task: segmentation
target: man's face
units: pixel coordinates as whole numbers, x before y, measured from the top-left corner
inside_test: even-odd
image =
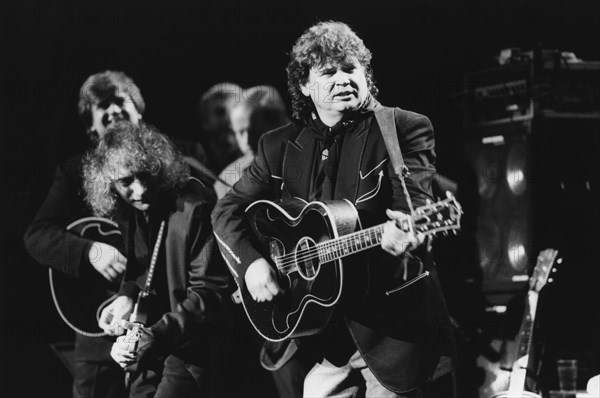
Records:
[[[356,110],[363,104],[369,93],[364,68],[356,59],[346,64],[334,66],[329,63],[319,68],[313,68],[310,70],[307,82],[301,87],[302,93],[306,96],[311,98],[321,118],[323,118],[323,114],[335,115],[336,114],[342,114]]]
[[[148,187],[148,179],[143,176],[134,175],[126,169],[122,168],[117,171],[115,179],[113,181],[113,187],[122,199],[128,204],[141,211],[148,211],[154,199],[154,195]]]
[[[99,102],[93,104],[91,109],[92,121],[91,131],[96,132],[99,138],[102,138],[108,128],[118,121],[125,120],[137,125],[142,117],[136,108],[130,96],[126,93],[119,91]]]
[[[245,153],[249,150],[248,141],[248,130],[250,126],[250,119],[251,115],[249,110],[243,106],[237,106],[232,109],[231,114],[231,127],[234,132],[236,140],[241,151]]]
[[[203,120],[202,121],[204,130],[209,131],[218,131],[230,125],[230,118],[231,106],[227,100],[222,98],[211,100],[206,106],[207,110],[203,116]]]

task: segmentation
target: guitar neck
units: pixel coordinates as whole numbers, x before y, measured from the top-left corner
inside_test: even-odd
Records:
[[[380,245],[385,224],[384,223],[321,243],[317,246],[319,259],[321,263],[333,261]],[[450,220],[445,220],[439,219],[436,221],[431,220],[427,214],[420,214],[417,220],[411,220],[414,231],[424,235],[429,235],[456,229],[456,223]],[[416,223],[423,220],[427,220],[427,223]]]
[[[456,232],[460,227],[461,207],[453,196],[448,194],[448,198],[434,203],[429,203],[416,209],[411,217],[401,221],[398,227],[406,231],[411,231],[423,235],[430,235],[441,233]],[[318,258],[320,264],[331,262],[380,245],[384,231],[385,223],[322,242],[309,248],[304,248],[302,254],[302,260]],[[296,250],[288,254],[278,255],[277,250],[273,251],[272,258],[282,273],[292,273],[296,268],[296,257],[300,251]]]
[[[336,239],[330,240],[322,243],[318,245],[318,253],[320,262],[324,263],[336,260],[380,245],[383,233],[384,223],[376,226],[349,234]]]
[[[538,293],[534,291],[530,290],[527,298],[524,315],[521,324],[517,338],[517,355],[512,369],[509,387],[508,391],[512,393],[520,392],[524,391],[527,369],[529,362],[529,354],[531,349],[533,330],[537,305]]]

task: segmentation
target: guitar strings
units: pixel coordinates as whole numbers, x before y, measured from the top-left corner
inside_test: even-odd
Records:
[[[333,253],[340,251],[337,247],[343,246],[347,244],[351,245],[353,244],[360,245],[360,242],[356,242],[360,236],[375,233],[374,240],[378,240],[377,232],[383,232],[378,230],[383,230],[383,224],[351,234],[339,238],[339,241],[327,241],[306,249],[303,249],[277,257],[281,260],[279,263],[278,269],[285,271],[290,268],[293,268],[297,263],[318,258],[322,253],[324,257],[332,252],[325,252],[326,249],[334,249]],[[420,219],[428,218],[428,215],[433,213],[421,214],[415,221],[416,223]],[[359,248],[356,252],[370,248],[366,247],[364,248]],[[333,261],[337,256],[334,255]]]
[[[315,246],[289,253],[276,258],[280,260],[278,264],[278,269],[282,271],[286,271],[291,268],[294,268],[298,263],[318,258],[322,255],[324,257],[330,254],[334,254],[332,261],[343,256],[335,256],[336,252],[340,251],[340,246],[356,244],[357,248],[356,252],[368,249],[369,247],[362,248],[358,247],[361,243],[356,241],[362,235],[370,235],[375,232],[374,238],[377,239],[377,229],[383,229],[383,224],[377,226],[364,230],[359,231],[339,238],[339,241],[332,240],[321,243]],[[431,206],[423,209],[415,220],[415,223],[423,219],[428,219],[435,214],[440,214],[439,207],[450,209],[450,219],[454,219],[453,212],[454,206],[441,206],[439,202],[437,206]],[[335,249],[332,251],[324,251],[327,249]]]
[[[363,242],[367,244],[366,248],[360,246],[364,243],[358,240],[353,236],[343,237],[340,241],[333,243],[329,243],[325,242],[312,247],[300,250],[278,257],[277,259],[281,260],[278,265],[278,269],[285,271],[290,268],[293,268],[297,263],[321,257],[325,258],[333,253],[333,258],[327,262],[332,261],[338,258],[344,257],[347,253],[347,248],[342,247],[347,245],[354,246],[354,252],[359,252],[375,246],[373,245],[369,246],[369,242]],[[337,256],[336,253],[341,251],[345,252],[341,256]],[[445,229],[440,229],[440,232]]]
[[[341,237],[335,241],[326,241],[315,246],[289,253],[279,257],[277,259],[281,260],[278,265],[278,269],[284,271],[295,266],[298,262],[302,262],[318,258],[322,253],[323,257],[333,253],[335,258],[335,253],[345,249],[342,246],[355,244],[357,247],[356,252],[370,248],[371,247],[358,248],[361,243],[356,241],[363,235],[364,236],[369,235],[371,242],[376,241],[380,238],[377,233],[381,233],[383,229],[383,225],[379,225],[374,227]],[[333,250],[325,252],[328,248]]]
[[[314,258],[314,253],[321,251],[323,252],[327,249],[331,249],[337,246],[341,246],[356,240],[355,237],[362,235],[367,235],[372,236],[374,241],[377,237],[377,229],[381,229],[381,226],[377,226],[359,232],[355,234],[347,235],[339,238],[338,242],[328,241],[321,243],[316,246],[290,253],[278,258],[286,260],[290,259],[293,261],[298,260],[302,261],[307,259]],[[323,253],[325,256],[330,253]]]
[[[360,235],[370,235],[374,233],[376,234],[372,237],[376,240],[378,239],[377,235],[378,229],[383,229],[383,224],[377,226],[338,238],[341,240],[335,242],[334,240],[321,243],[315,246],[300,250],[278,257],[280,266],[277,268],[285,272],[288,268],[293,268],[297,263],[318,258],[320,254],[319,251],[323,252],[324,257],[331,253],[323,251],[333,248],[334,253],[340,250],[335,248],[347,244],[352,245]],[[428,216],[440,212],[432,210],[429,212],[419,214],[415,220],[415,224],[422,219],[429,218]],[[359,248],[356,252],[367,249],[368,248]]]

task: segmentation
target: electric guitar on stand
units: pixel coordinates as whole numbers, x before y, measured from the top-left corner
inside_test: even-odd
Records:
[[[276,297],[273,301],[257,302],[252,298],[246,287],[242,286],[236,294],[244,306],[247,316],[258,333],[269,341],[281,341],[288,338],[316,334],[325,328],[341,295],[345,272],[353,272],[354,267],[366,266],[367,258],[348,262],[350,266],[344,269],[341,259],[381,245],[384,223],[362,230],[357,210],[349,201],[343,200],[308,203],[302,199],[293,198],[279,203],[263,200],[252,203],[246,210],[246,215],[255,238],[265,257],[277,270],[279,282],[285,293]],[[447,198],[415,209],[413,217],[398,227],[406,231],[413,231],[417,234],[430,235],[442,232],[455,231],[460,228],[461,206],[449,192]],[[428,275],[427,271],[406,282],[410,284]]]
[[[527,371],[532,345],[533,330],[539,294],[542,289],[547,283],[552,281],[549,277],[554,270],[554,263],[561,263],[560,259],[557,260],[558,251],[553,249],[547,249],[540,252],[537,259],[537,263],[529,280],[529,288],[523,318],[516,341],[516,359],[513,364],[510,374],[510,379],[508,390],[494,394],[491,398],[542,398],[538,394],[525,390],[525,386]]]

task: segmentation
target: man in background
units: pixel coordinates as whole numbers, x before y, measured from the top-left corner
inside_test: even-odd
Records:
[[[40,264],[83,281],[86,275],[97,272],[109,282],[118,282],[125,271],[126,259],[116,248],[104,243],[83,238],[67,231],[66,227],[74,221],[93,215],[84,203],[81,173],[81,163],[83,152],[58,165],[48,194],[25,233],[24,242],[27,252]],[[88,77],[81,87],[79,95],[78,112],[83,123],[90,146],[94,146],[99,138],[103,136],[108,128],[117,122],[124,121],[137,125],[141,119],[145,108],[145,103],[140,90],[130,77],[119,71],[105,71]],[[75,333],[75,359],[73,393],[74,398],[109,398],[125,396],[124,372],[110,357],[113,337],[90,337]]]

